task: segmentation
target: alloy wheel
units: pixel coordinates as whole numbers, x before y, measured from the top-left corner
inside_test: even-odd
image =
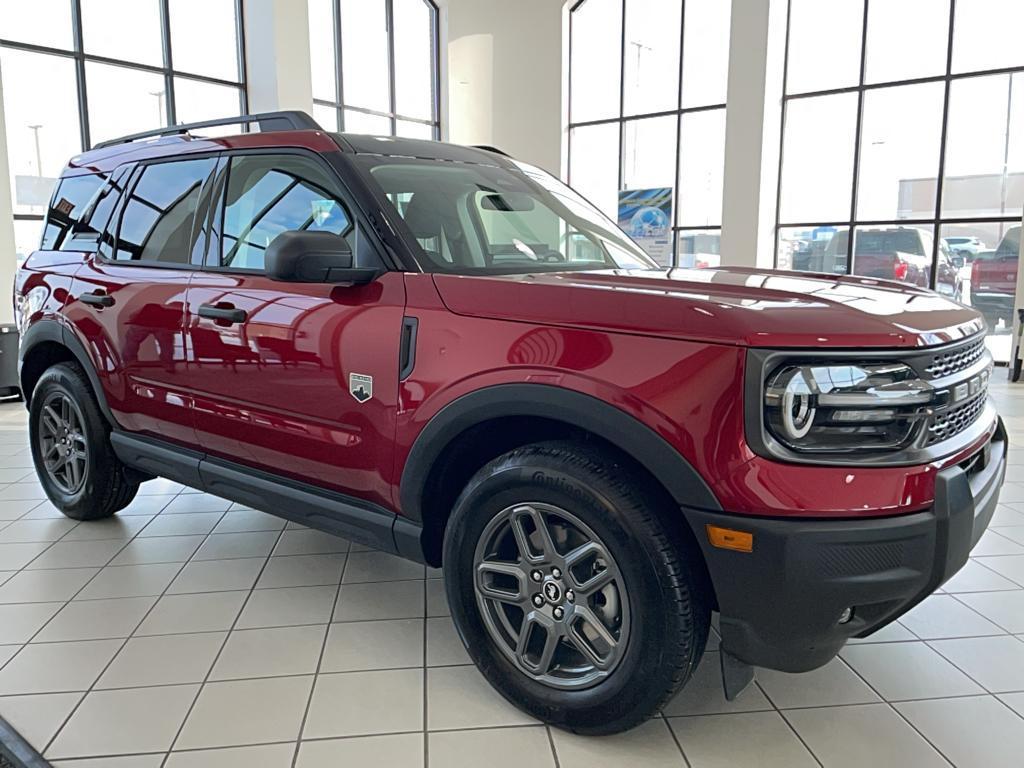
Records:
[[[60,392],[54,392],[47,397],[40,412],[38,429],[40,454],[48,476],[61,492],[70,495],[77,493],[85,485],[88,463],[88,446],[84,431],[84,420],[78,406],[66,395]]]
[[[483,531],[474,556],[474,582],[476,598],[489,634],[498,647],[522,672],[537,681],[559,689],[577,689],[591,686],[610,675],[621,660],[629,637],[630,611],[623,576],[610,552],[595,532],[574,514],[553,505],[532,502],[510,506],[498,514]]]

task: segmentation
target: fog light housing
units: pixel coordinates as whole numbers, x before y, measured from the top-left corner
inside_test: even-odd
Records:
[[[841,613],[838,620],[838,624],[843,625],[848,623],[852,620],[854,612],[853,607],[846,607]]]

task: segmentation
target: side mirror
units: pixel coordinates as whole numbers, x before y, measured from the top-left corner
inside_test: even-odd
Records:
[[[265,268],[267,276],[273,279],[288,282],[366,284],[375,279],[379,273],[375,268],[354,268],[352,250],[344,238],[329,232],[315,231],[289,231],[278,234],[267,248],[265,256]]]

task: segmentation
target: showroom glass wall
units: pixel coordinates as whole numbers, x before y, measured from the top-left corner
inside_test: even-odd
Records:
[[[934,288],[981,308],[998,338],[989,340],[996,357],[1008,358],[1010,317],[1014,298],[1021,213],[1024,202],[1024,48],[1018,42],[1024,24],[1024,2],[1009,0],[789,0],[776,258],[779,267],[897,279]]]
[[[241,24],[241,0],[34,0],[30,3],[0,2],[0,52],[8,157],[10,165],[16,248],[19,258],[38,247],[41,222],[55,180],[70,157],[106,139],[165,125],[241,114],[246,110]]]
[[[674,264],[713,265],[719,263],[730,15],[730,3],[719,0],[583,0],[570,8],[568,182],[615,220],[617,216],[619,190],[673,188]]]
[[[439,62],[438,7],[428,0],[308,0],[314,117],[327,129],[375,135],[395,135],[415,138],[434,139],[439,137],[438,98]]]

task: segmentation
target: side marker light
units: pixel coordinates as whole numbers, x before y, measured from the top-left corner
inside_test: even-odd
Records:
[[[713,547],[747,553],[753,552],[753,533],[707,524],[706,528],[708,539]]]

